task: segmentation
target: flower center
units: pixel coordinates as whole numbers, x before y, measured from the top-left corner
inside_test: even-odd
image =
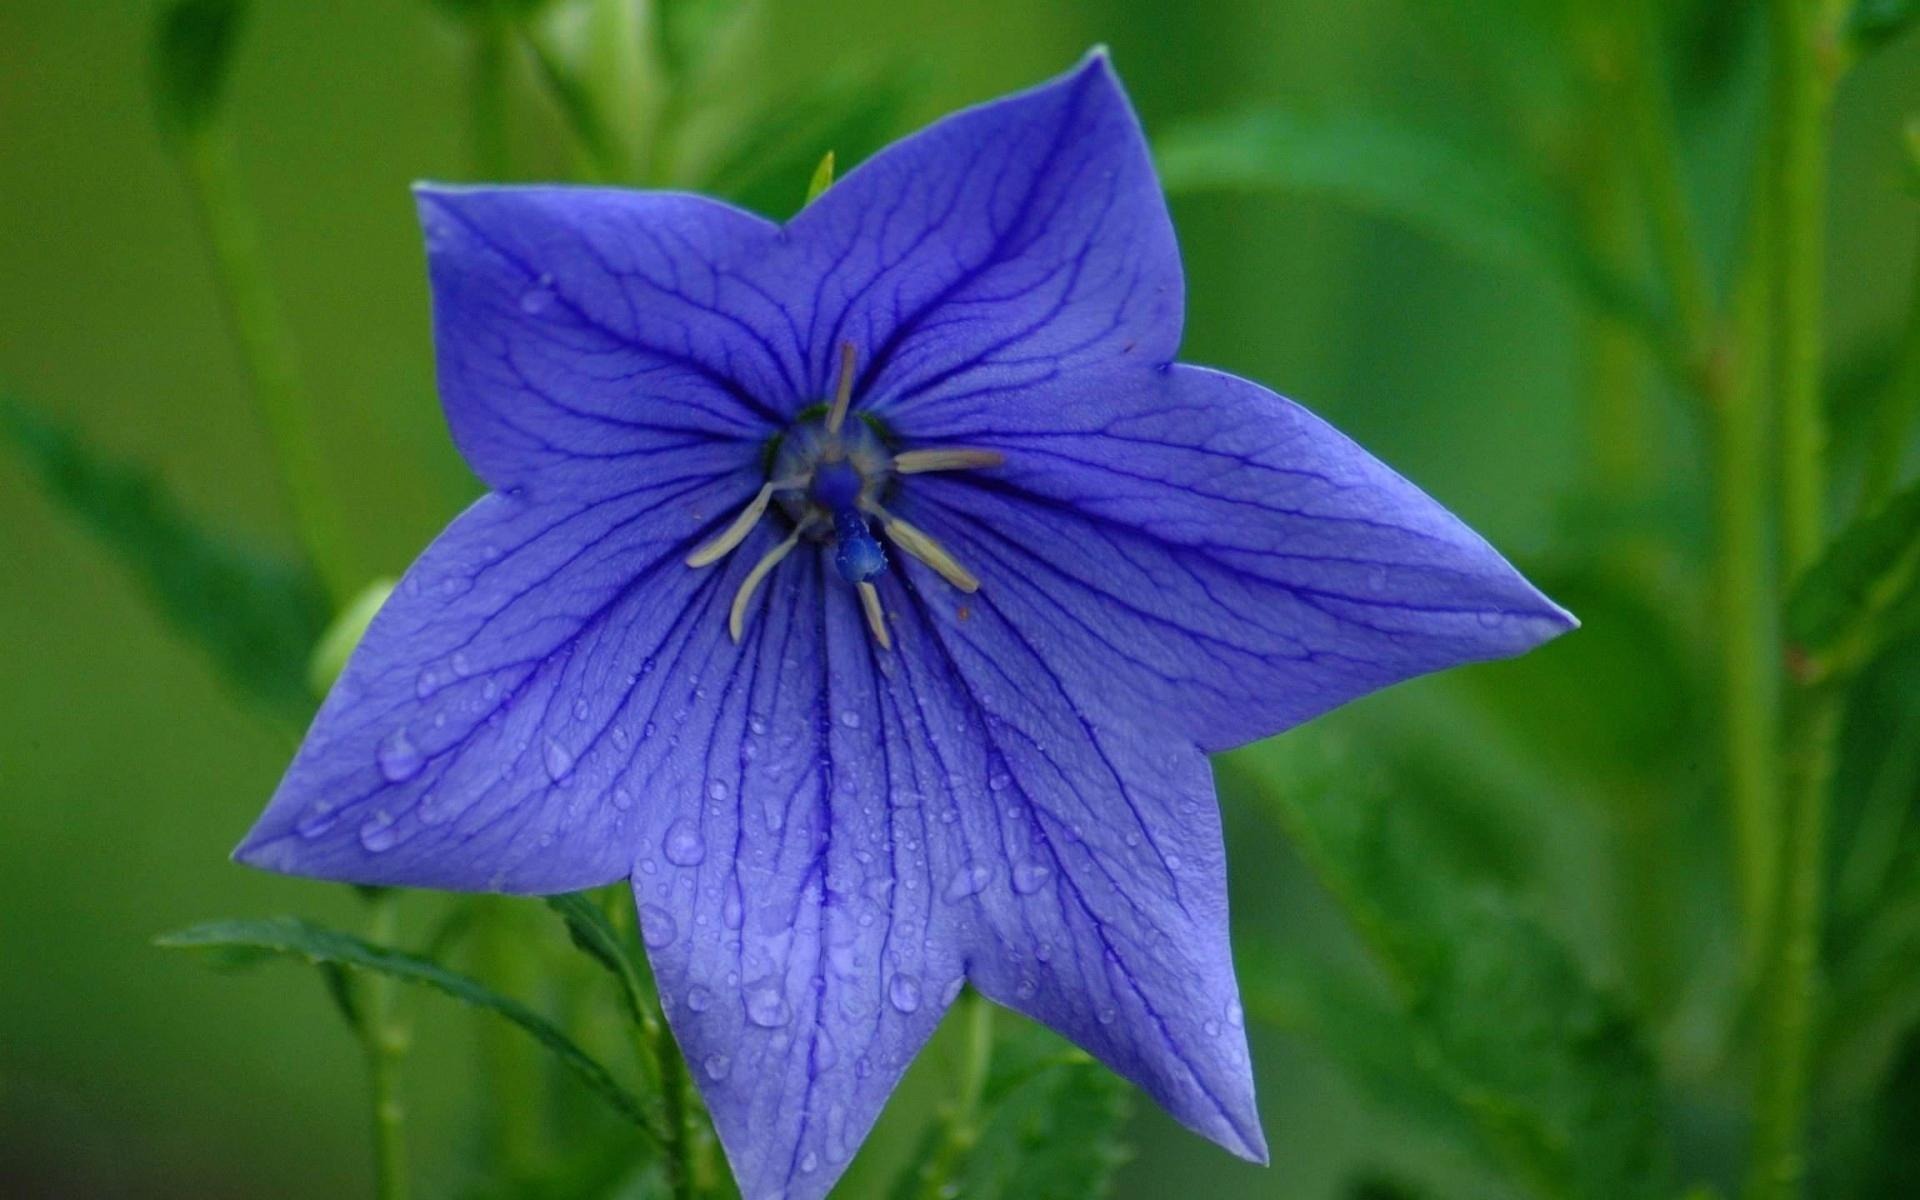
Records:
[[[891,513],[882,505],[903,477],[921,473],[995,467],[1005,460],[1000,452],[963,447],[940,447],[894,452],[870,423],[852,412],[855,354],[851,343],[842,346],[840,375],[832,401],[808,412],[778,438],[771,456],[767,482],[727,528],[687,557],[689,567],[702,568],[725,559],[757,526],[774,500],[791,523],[790,533],[754,565],[737,589],[729,616],[729,630],[736,643],[742,635],[746,612],[759,585],[802,539],[832,544],[836,572],[857,590],[871,633],[883,648],[892,647],[883,605],[874,581],[888,572],[890,559],[869,524],[875,520],[895,548],[925,563],[961,591],[974,592],[980,583],[929,534]]]

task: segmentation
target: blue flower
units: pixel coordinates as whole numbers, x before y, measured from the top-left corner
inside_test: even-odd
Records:
[[[824,1195],[964,982],[1071,1037],[1204,1135],[1246,1158],[1265,1159],[1228,943],[1221,831],[1206,754],[1280,731],[1357,696],[1425,671],[1524,651],[1573,625],[1480,538],[1428,497],[1301,407],[1234,376],[1176,364],[1184,289],[1173,232],[1141,132],[1106,58],[1098,53],[1058,81],[948,118],[867,162],[783,227],[696,195],[562,187],[422,187],[441,393],[454,442],[491,490],[427,548],[370,627],[238,858],[263,868],[360,883],[548,894],[630,878],[665,1008],[748,1198]]]

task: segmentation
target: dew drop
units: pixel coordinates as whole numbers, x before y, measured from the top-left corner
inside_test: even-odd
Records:
[[[1244,1022],[1244,1013],[1241,1005],[1237,1001],[1229,1004],[1226,1013],[1228,1023],[1235,1028],[1241,1028]]]
[[[706,852],[704,840],[697,826],[685,817],[673,821],[664,835],[663,852],[669,862],[682,867],[696,866],[704,860]]]
[[[1208,1018],[1203,1024],[1203,1031],[1210,1037],[1217,1037],[1221,1034],[1222,1030],[1221,1024],[1217,1021]]]
[[[743,926],[744,908],[742,890],[738,881],[734,880],[729,883],[728,891],[723,904],[723,921],[728,928],[737,930]]]
[[[697,1013],[706,1011],[711,1007],[712,995],[708,989],[700,985],[695,985],[689,989],[686,998],[686,1004],[689,1010]]]
[[[403,782],[417,775],[424,765],[424,759],[409,737],[403,726],[394,730],[379,744],[376,753],[377,764],[384,778],[391,783]]]
[[[1052,873],[1051,869],[1043,864],[1031,861],[1024,861],[1015,865],[1012,874],[1012,887],[1020,895],[1030,895],[1038,891],[1046,884]]]
[[[585,721],[590,713],[590,705],[586,698],[582,697],[575,700],[572,710],[575,720]]]
[[[573,754],[557,740],[550,737],[545,742],[543,749],[543,762],[547,773],[552,781],[557,784],[565,781],[572,772],[574,765]]]
[[[888,993],[889,1001],[896,1010],[904,1014],[911,1014],[919,1008],[921,1003],[921,988],[918,979],[910,974],[900,973],[893,976],[889,984]]]
[[[631,808],[633,801],[633,797],[630,791],[623,786],[619,786],[613,790],[611,798],[615,808],[624,811]]]
[[[840,711],[839,720],[845,728],[855,729],[861,725],[861,718],[859,713],[851,708]]]
[[[1011,776],[1004,772],[997,772],[990,776],[988,783],[990,790],[997,792],[1005,790],[1011,783]]]
[[[706,1056],[703,1062],[703,1068],[709,1079],[717,1082],[724,1079],[727,1075],[730,1065],[730,1060],[726,1055],[719,1053],[714,1053]]]
[[[964,868],[955,875],[949,884],[945,894],[947,900],[956,902],[977,894],[987,886],[992,876],[992,869],[984,864],[973,864]]]
[[[390,849],[399,842],[395,819],[383,809],[375,812],[362,823],[358,832],[359,839],[364,848],[371,853],[380,853]]]
[[[763,1028],[778,1028],[787,1024],[791,1018],[791,1009],[778,988],[769,980],[749,986],[745,1000],[746,1013],[750,1021]]]
[[[803,1156],[799,1165],[802,1173],[811,1173],[818,1169],[818,1158],[814,1152],[809,1151]]]
[[[296,832],[303,838],[311,839],[319,837],[327,832],[337,823],[339,815],[336,809],[329,803],[323,802],[311,808],[296,825]]]
[[[554,280],[550,274],[543,273],[537,279],[534,286],[521,295],[519,305],[522,312],[528,315],[538,315],[550,308],[555,298],[553,287]]]
[[[706,791],[709,798],[715,801],[724,801],[730,795],[730,788],[724,781],[714,780],[708,784]]]
[[[639,913],[643,939],[648,948],[659,949],[672,944],[678,934],[677,925],[672,915],[657,905],[647,904],[640,906]]]

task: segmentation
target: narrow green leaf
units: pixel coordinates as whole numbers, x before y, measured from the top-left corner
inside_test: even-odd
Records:
[[[1262,780],[1248,788],[1266,799],[1290,837],[1343,907],[1395,985],[1431,1081],[1469,1115],[1486,1151],[1519,1182],[1545,1195],[1578,1200],[1630,1200],[1671,1195],[1669,1155],[1660,1120],[1661,1097],[1645,1034],[1624,1008],[1587,981],[1568,949],[1501,895],[1447,874],[1405,822],[1389,791],[1321,735],[1307,730],[1265,743],[1223,763],[1227,771],[1256,771]]]
[[[1794,588],[1787,614],[1788,635],[1801,647],[1816,652],[1829,649],[1846,638],[1864,632],[1912,586],[1920,569],[1920,481],[1894,494],[1881,508],[1853,522],[1832,542],[1823,556],[1808,570]]]
[[[641,1101],[617,1081],[606,1068],[577,1045],[558,1026],[516,1000],[493,991],[479,981],[409,953],[376,945],[357,937],[294,917],[213,921],[156,938],[158,946],[204,952],[223,967],[250,966],[274,957],[292,958],[323,967],[331,964],[369,971],[436,990],[463,1003],[495,1013],[530,1034],[590,1089],[622,1116],[657,1139],[661,1135]]]
[[[605,967],[619,981],[628,1014],[637,1026],[650,1029],[655,1020],[644,981],[646,971],[635,956],[631,942],[616,929],[603,908],[588,893],[568,893],[546,897],[547,905],[563,918],[573,944]]]
[[[255,553],[208,532],[178,506],[145,469],[93,452],[78,436],[0,393],[0,443],[11,447],[52,501],[83,524],[142,584],[146,599],[172,628],[207,652],[224,675],[247,694],[290,716],[304,718],[312,709],[306,681],[308,653],[328,621],[323,585],[304,565]]]
[[[1032,1196],[1054,1200],[1093,1200],[1108,1194],[1115,1171],[1130,1157],[1120,1137],[1131,1110],[1131,1087],[1091,1058],[1035,1024],[1002,1016],[992,1067],[982,1099],[982,1118],[978,1136],[950,1178],[930,1181],[923,1173],[943,1133],[938,1124],[929,1129],[912,1163],[896,1180],[890,1194],[894,1200],[914,1200],[934,1192],[977,1200],[1023,1200]]]
[[[1380,117],[1349,113],[1316,113],[1271,108],[1177,123],[1154,140],[1162,183],[1170,193],[1234,190],[1272,191],[1322,197],[1410,227],[1481,260],[1536,267],[1564,280],[1591,304],[1642,327],[1652,328],[1651,306],[1642,290],[1596,258],[1579,235],[1569,210],[1527,172],[1501,153]]]
[[[152,52],[152,77],[155,107],[163,130],[169,137],[182,138],[201,132],[217,115],[222,104],[235,50],[248,6],[245,0],[171,0],[158,10]]]
[[[809,206],[833,184],[835,172],[835,152],[830,149],[824,154],[815,170],[809,184],[804,204]]]

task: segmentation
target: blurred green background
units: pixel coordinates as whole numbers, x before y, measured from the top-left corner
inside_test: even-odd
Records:
[[[1737,1189],[1748,1116],[1738,929],[1719,753],[1706,438],[1650,352],[1558,269],[1556,234],[1514,238],[1502,204],[1535,193],[1631,293],[1658,277],[1630,138],[1633,71],[1648,70],[1672,104],[1697,231],[1721,289],[1746,226],[1745,183],[1765,108],[1767,21],[1759,3],[1641,6],[1518,0],[1092,0],[813,0],[760,6],[688,107],[681,162],[690,182],[790,98],[832,81],[842,96],[898,98],[796,132],[727,190],[767,207],[797,207],[818,154],[834,148],[842,165],[947,110],[1040,80],[1105,42],[1166,160],[1190,289],[1185,358],[1254,377],[1313,407],[1458,512],[1585,620],[1584,630],[1519,663],[1474,668],[1398,688],[1222,765],[1238,941],[1273,1167],[1244,1166],[1136,1103],[1118,1196],[1320,1197],[1584,1194],[1512,1177],[1420,1109],[1366,1030],[1339,1030],[1335,984],[1385,996],[1378,969],[1274,815],[1274,795],[1301,782],[1300,745],[1387,789],[1420,852],[1565,947],[1573,968],[1641,1026],[1653,1088],[1631,1102],[1658,1131],[1663,1179]],[[208,917],[288,912],[359,922],[347,891],[253,873],[225,861],[287,762],[299,725],[253,703],[144,600],[140,584],[14,455],[0,453],[0,1189],[21,1196],[338,1196],[370,1187],[362,1062],[312,974],[293,965],[230,977],[149,944],[157,933]],[[0,387],[109,457],[148,466],[185,511],[244,543],[292,556],[294,535],[182,176],[157,131],[148,82],[152,11],[146,4],[11,0],[0,6]],[[477,490],[448,444],[434,396],[420,244],[407,185],[473,177],[468,39],[450,5],[379,0],[256,4],[230,79],[231,136],[314,408],[325,473],[367,574],[395,574]],[[1917,224],[1906,124],[1920,107],[1920,40],[1910,35],[1861,58],[1835,96],[1825,271],[1838,495],[1875,439],[1847,415],[1903,381]],[[1863,834],[1887,859],[1830,943],[1831,997],[1859,1002],[1816,1082],[1815,1180],[1827,1195],[1900,1186],[1874,1131],[1920,1110],[1920,1082],[1889,1065],[1920,1007],[1915,823]],[[417,996],[406,1090],[420,1194],[474,1193],[495,1148],[475,1075],[486,1054],[480,1022],[439,997]],[[1867,793],[1893,788],[1895,815],[1914,807],[1920,657],[1910,645],[1878,662],[1846,724],[1835,804],[1835,876]],[[578,144],[527,53],[509,51],[510,174],[527,180],[579,174]],[[840,1194],[874,1196],[936,1103],[952,1050],[935,1045]],[[1274,183],[1220,175],[1219,148],[1254,144],[1208,123],[1248,113],[1279,123],[1299,173]],[[552,43],[616,77],[620,67],[561,13]],[[1414,130],[1420,150],[1367,149],[1368,129]],[[1870,978],[1849,993],[1843,951],[1864,939]],[[1358,146],[1359,160],[1316,165],[1314,146]],[[419,897],[404,920],[424,929],[438,901]],[[564,944],[536,908],[527,936]],[[1909,907],[1890,931],[1872,923],[1897,902]]]

